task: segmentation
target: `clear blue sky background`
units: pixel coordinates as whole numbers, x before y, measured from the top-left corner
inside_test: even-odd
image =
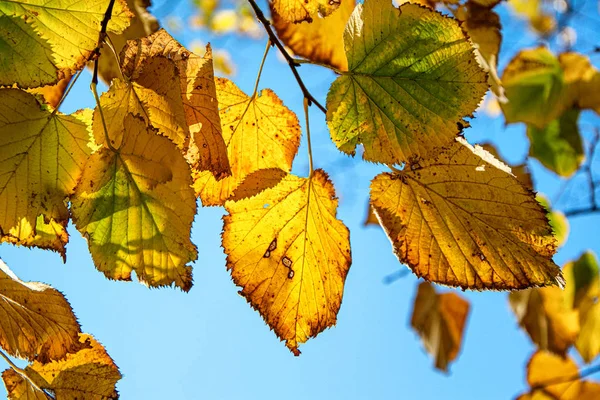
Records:
[[[506,293],[463,293],[473,303],[462,352],[447,376],[433,369],[431,357],[425,353],[418,337],[408,326],[417,280],[412,274],[388,286],[381,281],[388,274],[405,267],[398,262],[384,233],[377,227],[363,227],[368,198],[369,180],[385,168],[341,155],[331,143],[323,114],[313,107],[310,114],[316,166],[329,171],[340,199],[339,216],[351,230],[353,264],[347,279],[338,325],[301,346],[302,356],[294,357],[239,295],[225,268],[225,258],[220,245],[222,208],[200,208],[193,229],[192,238],[199,248],[199,259],[194,265],[194,288],[187,294],[175,289],[151,290],[139,284],[109,281],[94,267],[85,242],[71,225],[67,264],[54,253],[0,245],[0,256],[21,279],[47,282],[63,292],[69,299],[84,329],[102,342],[125,376],[117,385],[123,399],[438,399],[510,399],[525,390],[525,365],[534,348],[509,310]],[[247,94],[251,92],[265,43],[236,37],[211,37],[201,31],[190,31],[185,27],[173,35],[185,45],[196,39],[212,43],[214,48],[228,48],[239,70],[234,80]],[[491,119],[479,112],[466,133],[470,142],[493,141],[510,162],[522,160],[528,150],[524,126],[516,125],[505,129],[502,117]],[[301,94],[289,70],[272,52],[267,60],[260,88],[272,88],[303,121]],[[568,242],[554,259],[561,265],[589,248],[599,252],[600,214],[571,220],[571,234]],[[535,44],[535,36],[527,32],[525,23],[509,18],[505,7],[501,7],[506,36],[500,61],[503,68],[519,48]],[[590,1],[575,19],[579,30],[578,50],[588,52],[598,43],[600,23],[596,1]],[[334,74],[318,67],[302,66],[301,71],[311,92],[323,102]],[[85,72],[62,109],[66,113],[95,103],[88,89],[90,74]],[[533,160],[530,164],[538,190],[553,197],[562,182]],[[567,190],[562,206],[585,205],[580,179],[574,191]],[[305,176],[307,169],[305,137],[294,165],[294,172]],[[185,21],[193,12],[185,0],[173,12]],[[600,126],[600,119],[586,111],[581,122]],[[590,129],[584,129],[584,136],[589,137]]]

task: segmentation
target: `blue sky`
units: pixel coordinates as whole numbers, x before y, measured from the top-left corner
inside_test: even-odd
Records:
[[[363,227],[370,179],[386,168],[341,155],[330,140],[323,114],[313,107],[310,114],[315,166],[330,172],[340,199],[339,216],[350,229],[353,261],[347,280],[337,325],[301,346],[302,356],[294,357],[238,293],[225,267],[225,257],[220,246],[222,208],[199,208],[191,237],[199,249],[199,259],[194,265],[194,286],[188,294],[169,289],[151,290],[137,283],[107,281],[94,267],[84,240],[71,225],[66,265],[56,253],[0,245],[0,256],[22,280],[44,281],[65,293],[85,330],[102,342],[125,376],[117,385],[123,399],[427,399],[510,399],[525,390],[525,365],[534,348],[509,310],[506,293],[463,293],[472,303],[462,353],[446,375],[433,369],[431,357],[425,353],[419,339],[408,326],[417,280],[412,274],[390,285],[382,284],[383,277],[403,267],[392,253],[389,241],[378,227]],[[232,37],[211,38],[204,32],[183,30],[173,35],[185,45],[197,38],[218,48],[229,48],[238,70],[234,80],[246,93],[251,93],[265,42]],[[524,125],[505,127],[502,117],[492,119],[479,112],[466,133],[469,142],[494,141],[508,161],[520,161],[528,151]],[[276,57],[274,49],[267,60],[259,88],[272,88],[300,118],[304,130],[301,93],[287,67]],[[589,248],[599,253],[600,214],[572,219],[569,241],[554,258],[561,265]],[[526,31],[524,23],[504,18],[507,33],[500,62],[503,67],[519,48],[535,44],[535,37]],[[600,25],[598,12],[593,3],[574,20],[580,24],[580,51],[592,50]],[[315,66],[301,66],[301,72],[310,91],[323,103],[334,74]],[[88,87],[91,76],[85,71],[61,111],[71,112],[83,106],[95,106]],[[552,198],[562,182],[534,161],[530,162],[537,189]],[[303,176],[309,170],[304,139],[294,165],[294,172]],[[185,20],[192,12],[185,0],[174,12]],[[599,125],[600,118],[584,111],[582,123]],[[583,201],[566,192],[564,206]]]

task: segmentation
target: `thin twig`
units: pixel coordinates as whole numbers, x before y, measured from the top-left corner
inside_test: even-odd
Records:
[[[398,280],[403,278],[409,274],[409,270],[407,269],[401,269],[387,275],[383,278],[383,283],[388,285]]]
[[[343,71],[328,64],[310,60],[305,59],[301,59],[295,58],[294,61],[298,64],[309,64],[323,67],[329,69],[334,72],[340,75],[345,74],[347,74],[347,72]]]
[[[258,87],[262,73],[265,62],[270,48],[272,44],[270,38],[267,42],[263,57],[260,65],[255,84],[253,92],[251,98],[255,97],[257,93]]]
[[[286,60],[304,96],[308,101],[309,106],[314,103],[323,113],[327,112],[326,108],[321,105],[312,95],[306,87],[297,70],[300,65],[288,54],[283,45],[273,31],[269,22],[260,8],[254,0],[248,0],[254,11],[257,17],[264,27],[273,45],[277,47]]]
[[[80,69],[73,79],[71,79],[67,88],[63,94],[59,102],[54,109],[51,115],[55,115],[73,87],[77,81],[84,69]]]
[[[92,58],[94,59],[94,70],[93,74],[92,83],[97,84],[98,82],[98,59],[100,55],[100,51],[103,44],[107,36],[107,27],[112,15],[113,8],[116,0],[111,0],[107,8],[103,19],[101,23],[101,29],[99,33],[97,45],[92,54]]]
[[[309,100],[305,97],[303,102],[306,124],[306,131],[307,143],[309,163],[309,177],[311,177],[313,173],[314,169],[313,168],[313,160],[311,140],[310,132],[309,119],[309,110],[308,112],[309,104]]]
[[[0,350],[0,355],[16,373],[29,383],[32,387],[45,395],[48,399],[55,399],[51,395],[37,385],[27,374],[24,370],[15,365],[9,357],[5,353]]]

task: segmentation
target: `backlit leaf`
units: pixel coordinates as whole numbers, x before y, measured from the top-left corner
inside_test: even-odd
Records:
[[[497,148],[493,144],[489,143],[485,143],[480,145],[484,150],[488,152],[494,157],[511,168],[511,172],[524,187],[533,190],[533,182],[531,174],[528,167],[526,163],[518,164],[510,164],[502,157],[500,155]]]
[[[4,43],[7,50],[0,63],[0,85],[11,85],[15,83],[21,87],[34,87],[54,83],[74,73],[83,67],[97,44],[102,21],[111,0],[82,1],[78,0],[1,0],[0,5],[0,43]],[[117,0],[114,5],[112,16],[108,24],[108,32],[121,33],[128,25],[132,15],[123,0]]]
[[[140,281],[154,287],[174,284],[187,292],[192,286],[191,267],[186,264],[197,259],[197,250],[190,240],[190,232],[196,209],[196,203],[191,184],[190,169],[180,152],[170,140],[157,134],[154,128],[148,127],[140,117],[135,117],[130,114],[118,125],[122,129],[112,141],[119,144],[117,154],[106,146],[89,158],[80,182],[72,199],[72,214],[76,227],[87,239],[92,257],[97,268],[111,279],[130,280],[133,270]]]
[[[344,38],[350,72],[339,77],[332,85],[327,97],[327,119],[332,139],[341,151],[354,155],[356,146],[362,143],[365,149],[363,159],[385,163],[397,163],[408,160],[415,155],[424,157],[435,149],[449,144],[467,123],[462,118],[471,114],[476,108],[487,89],[486,76],[477,63],[470,42],[456,21],[428,8],[412,4],[403,4],[399,10],[393,7],[390,0],[366,0],[364,5],[357,5],[346,27]]]
[[[578,368],[574,361],[569,357],[563,358],[554,354],[542,351],[538,351],[531,358],[527,367],[527,382],[534,391],[540,391],[552,399],[559,400],[593,400],[599,398],[600,394],[600,384],[592,381],[578,379],[579,373]],[[545,399],[546,397],[538,396],[531,399]]]
[[[119,398],[115,387],[117,382],[121,379],[121,375],[117,367],[102,345],[91,336],[86,334],[80,334],[79,341],[87,347],[74,354],[68,354],[65,360],[55,361],[45,364],[36,361],[25,368],[25,372],[36,384],[39,388],[53,394],[55,399],[66,400],[111,400]],[[49,399],[36,389],[13,370],[9,369],[3,372],[2,377],[7,388],[9,399],[14,400]]]
[[[224,217],[223,246],[227,255],[227,267],[231,271],[234,282],[243,288],[240,292],[261,315],[270,327],[294,354],[300,354],[297,346],[334,324],[341,304],[344,283],[351,261],[348,229],[336,218],[337,206],[333,185],[322,170],[316,170],[310,179],[288,175],[276,186],[248,199],[224,203],[228,214]]]
[[[474,148],[461,138],[436,157],[407,165],[404,170],[394,174],[386,173],[378,175],[371,184],[371,202],[401,262],[408,264],[415,274],[429,281],[463,288],[504,290],[549,285],[564,285],[560,269],[551,261],[555,250],[555,242],[543,208],[535,199],[532,193],[521,185],[505,166],[479,147]]]
[[[569,177],[577,171],[584,159],[583,146],[577,123],[580,111],[575,108],[565,112],[558,118],[550,122],[543,129],[539,129],[532,125],[528,125],[527,132],[530,142],[529,156],[538,160],[547,168],[561,176]]]
[[[600,115],[600,72],[591,63],[589,57],[576,53],[569,52],[559,55],[559,62],[564,71],[565,80],[569,86],[568,90],[569,104],[581,109],[591,109]]]
[[[47,285],[37,282],[23,282],[17,278],[4,262],[0,259],[0,347],[13,356],[43,362],[63,358],[67,353],[76,351],[80,348],[78,338],[80,327],[69,303],[61,293]]]
[[[449,363],[456,359],[462,343],[462,339],[469,310],[469,302],[455,293],[450,292],[438,294],[430,283],[422,282],[418,287],[417,295],[414,301],[413,311],[411,319],[411,325],[421,337],[428,353],[435,357],[435,367],[443,371],[447,371]]]
[[[73,193],[85,162],[91,151],[88,144],[90,138],[89,127],[91,114],[90,110],[81,111],[71,115],[64,115],[41,105],[34,96],[18,89],[0,89],[0,209],[4,210],[0,215],[0,241],[52,249],[61,252],[64,258],[64,245],[68,239],[65,228],[70,217],[65,201]],[[49,237],[40,243],[36,239],[38,234],[36,226],[42,224],[51,225],[57,232],[54,238]],[[47,227],[43,229],[46,233],[50,232]]]
[[[272,0],[272,7],[281,17],[284,21],[298,23],[304,21],[312,22],[313,18],[326,17],[338,8],[342,1],[350,1],[348,0]]]
[[[349,69],[344,48],[343,34],[347,22],[355,6],[354,0],[344,0],[339,8],[326,18],[317,17],[311,22],[292,23],[287,21],[274,11],[272,12],[273,24],[281,41],[297,55],[314,61],[328,64],[343,71]]]
[[[541,129],[553,120],[559,117],[566,107],[564,103],[566,92],[564,73],[558,60],[546,47],[539,47],[535,49],[522,50],[509,64],[502,75],[502,80],[508,102],[501,104],[507,123],[520,122],[531,124]]]
[[[124,73],[136,84],[135,91],[152,124],[184,150],[187,160],[194,169],[201,171],[211,171],[218,180],[230,174],[226,145],[222,137],[213,71],[212,53],[209,46],[203,57],[193,54],[183,47],[163,29],[148,37],[128,42],[122,52],[121,56]]]
[[[299,145],[301,132],[298,120],[295,114],[286,107],[273,91],[266,89],[253,97],[249,97],[232,82],[223,78],[217,78],[217,91],[222,129],[232,170],[232,175],[218,181],[208,172],[194,173],[194,189],[204,205],[222,205],[232,194],[248,175],[258,170],[276,168],[289,173]]]
[[[557,247],[562,247],[566,242],[568,238],[570,230],[569,222],[566,216],[560,211],[553,210],[548,199],[542,195],[538,193],[536,196],[536,198],[548,212],[547,217],[550,225],[557,240]]]
[[[512,309],[516,316],[520,326],[527,332],[533,342],[542,350],[547,350],[557,354],[564,355],[576,339],[579,332],[579,315],[577,311],[568,307],[563,290],[551,286],[551,288],[536,288],[523,291],[516,291],[509,294],[509,301]]]

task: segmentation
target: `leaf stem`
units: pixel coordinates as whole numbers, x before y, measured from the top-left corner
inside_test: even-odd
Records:
[[[54,399],[54,397],[50,396],[47,392],[39,387],[27,374],[24,370],[15,365],[9,357],[0,349],[0,355],[7,363],[10,367],[12,369],[25,380],[35,389],[44,394],[48,399]]]
[[[83,69],[82,69],[77,72],[77,73],[73,79],[71,79],[67,88],[63,94],[59,102],[54,109],[52,113],[53,117],[58,111],[60,107],[68,95],[78,79],[83,71]]]
[[[306,124],[306,131],[307,143],[309,163],[309,179],[312,175],[314,170],[313,165],[313,160],[311,140],[310,132],[309,117],[309,100],[305,97],[303,102]]]
[[[288,54],[283,45],[272,30],[271,25],[258,5],[255,0],[248,0],[257,17],[264,27],[270,39],[271,43],[277,47],[286,60],[303,94],[308,101],[308,106],[315,104],[323,113],[327,112],[326,108],[319,103],[312,95],[306,87],[296,68],[301,65],[295,61],[296,60]]]
[[[332,71],[340,75],[347,74],[347,72],[343,71],[325,63],[304,59],[300,59],[296,58],[293,60],[298,64],[309,64],[323,67]]]
[[[118,151],[112,144],[108,132],[107,126],[100,101],[97,91],[97,82],[91,81],[90,88],[93,94],[100,114],[104,132],[105,140],[108,148],[115,153],[118,153]]]
[[[251,98],[255,97],[257,93],[258,87],[262,73],[264,65],[265,62],[270,48],[272,44],[270,38],[267,42],[265,50],[262,59],[257,76],[253,92]]]

